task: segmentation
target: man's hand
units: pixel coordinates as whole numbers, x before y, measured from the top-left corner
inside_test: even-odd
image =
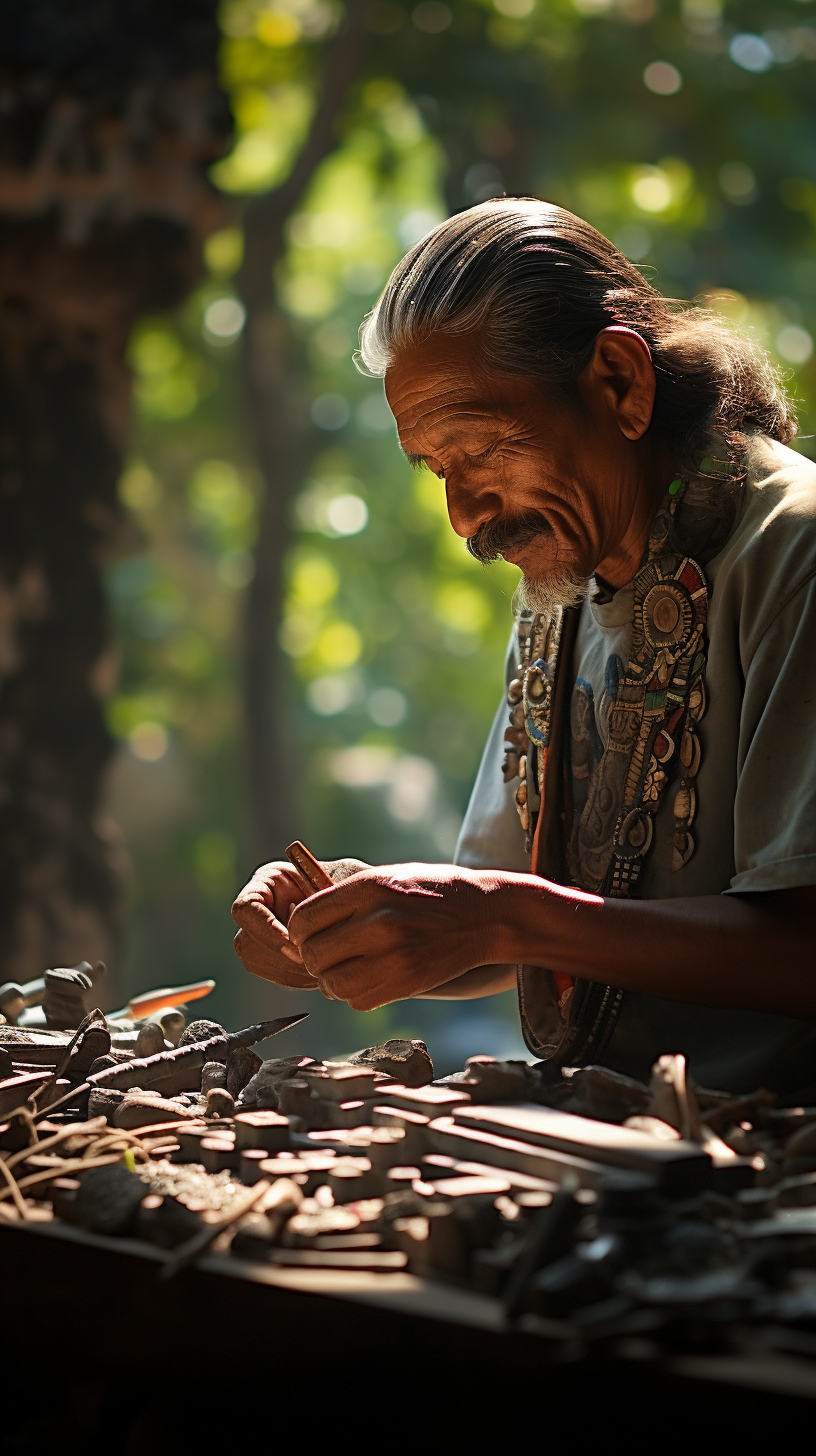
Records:
[[[346,1001],[353,1010],[372,1010],[387,1003],[419,995],[449,982],[475,967],[500,961],[501,920],[495,900],[505,877],[499,872],[476,872],[449,865],[406,864],[366,869],[336,887],[319,892],[295,904],[289,923],[290,951],[297,946],[304,966],[328,998]]]
[[[317,982],[305,969],[298,950],[291,944],[287,927],[292,910],[312,894],[312,890],[288,861],[269,863],[259,867],[233,904],[232,916],[240,928],[234,938],[234,946],[247,971],[280,985],[305,990],[317,990]],[[342,879],[364,867],[360,860],[340,860],[324,865],[333,878]]]
[[[260,866],[232,905],[232,916],[240,928],[234,938],[234,947],[247,970],[253,974],[281,985],[301,989],[317,989],[317,982],[305,971],[299,952],[290,944],[287,926],[293,908],[307,898],[310,891],[290,863],[283,861]]]

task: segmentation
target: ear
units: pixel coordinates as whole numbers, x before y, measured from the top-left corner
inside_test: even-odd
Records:
[[[600,332],[595,342],[592,358],[577,381],[586,401],[612,414],[618,427],[627,439],[635,441],[643,436],[651,423],[656,389],[656,379],[650,351],[646,342],[635,330],[614,324]]]

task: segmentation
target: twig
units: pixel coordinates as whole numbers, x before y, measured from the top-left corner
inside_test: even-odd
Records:
[[[9,1113],[4,1115],[3,1122],[10,1122],[19,1116],[27,1124],[30,1142],[29,1147],[37,1140],[35,1120],[35,1114],[33,1114],[31,1108],[26,1105],[21,1105]]]
[[[86,1160],[79,1158],[65,1160],[63,1164],[26,1177],[15,1183],[11,1175],[6,1173],[5,1165],[0,1159],[0,1167],[6,1175],[10,1186],[6,1189],[0,1189],[0,1202],[10,1194],[14,1197],[14,1189],[23,1189],[67,1175],[80,1170],[85,1171],[93,1167],[106,1166],[120,1161],[119,1153]]]
[[[228,1217],[216,1223],[208,1224],[180,1246],[169,1256],[158,1276],[166,1281],[192,1262],[219,1235],[228,1229],[255,1206],[272,1185],[270,1179],[261,1179],[249,1192],[239,1205],[233,1207]]]
[[[29,1215],[25,1200],[22,1195],[19,1187],[9,1170],[4,1160],[0,1159],[0,1168],[8,1186],[6,1190],[0,1190],[0,1199],[6,1198],[6,1194],[10,1194],[22,1219],[28,1221]],[[47,1176],[53,1177],[53,1173]]]
[[[145,1159],[149,1159],[149,1151],[138,1137],[133,1133],[126,1130],[121,1130],[98,1139],[83,1152],[82,1156],[84,1160],[91,1156],[97,1156],[105,1146],[111,1149],[117,1144],[126,1144],[144,1155]]]
[[[86,1124],[68,1124],[52,1136],[18,1151],[6,1160],[6,1165],[9,1169],[24,1161],[34,1153],[42,1153],[69,1137],[87,1135],[90,1139],[106,1125],[104,1118],[99,1117]]]

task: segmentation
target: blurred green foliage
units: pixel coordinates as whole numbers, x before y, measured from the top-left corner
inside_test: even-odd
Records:
[[[682,0],[421,0],[414,6],[375,0],[365,68],[348,95],[335,149],[289,223],[287,252],[274,281],[306,362],[297,428],[308,434],[310,464],[293,505],[286,608],[279,637],[291,663],[291,729],[297,752],[303,838],[322,856],[353,854],[375,862],[449,858],[499,690],[515,572],[508,567],[479,568],[447,525],[442,484],[427,473],[413,474],[400,456],[380,384],[358,375],[351,360],[358,325],[402,251],[450,211],[507,191],[546,196],[590,218],[672,296],[702,297],[762,339],[791,374],[806,428],[813,417],[816,247],[815,5],[809,0]],[[310,121],[324,48],[339,20],[335,0],[227,0],[222,9],[224,82],[236,119],[235,147],[211,172],[224,198],[224,226],[206,244],[207,277],[177,316],[145,322],[131,341],[138,411],[131,458],[120,491],[144,535],[144,550],[118,563],[109,579],[123,666],[109,721],[123,745],[112,776],[110,801],[132,859],[132,931],[123,989],[214,974],[220,982],[211,1007],[231,1021],[293,1001],[244,975],[232,954],[228,901],[248,872],[241,763],[240,614],[249,577],[260,487],[242,405],[239,355],[244,312],[232,281],[242,257],[241,213],[245,200],[285,179]],[[298,1046],[334,1051],[400,1031],[428,1034],[443,1063],[515,1043],[512,997],[456,1009],[444,1004],[406,1003],[363,1018],[324,1002],[310,1036],[291,1034]]]

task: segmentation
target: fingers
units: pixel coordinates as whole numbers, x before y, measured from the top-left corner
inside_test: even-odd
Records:
[[[363,917],[343,921],[325,930],[309,936],[299,947],[301,962],[313,976],[323,975],[341,964],[364,956],[376,958],[379,953],[387,951],[392,941],[387,935],[386,928],[382,922],[370,917]]]
[[[232,916],[241,929],[246,930],[271,949],[279,950],[282,945],[289,942],[289,936],[286,924],[277,917],[271,897],[262,886],[255,887],[252,881],[233,903]],[[288,920],[288,911],[284,911],[286,917]]]
[[[324,997],[334,1000],[345,1001],[351,1009],[362,1011],[373,1010],[401,997],[385,984],[381,984],[370,961],[357,958],[336,965],[332,970],[315,981]]]
[[[313,894],[293,908],[288,927],[291,942],[299,947],[307,940],[324,931],[365,912],[371,905],[373,892],[377,889],[376,881],[370,881],[362,874],[357,874],[338,885]]]
[[[293,906],[301,902],[311,892],[309,887],[304,885],[291,866],[281,863],[271,863],[258,869],[236,899],[232,908],[233,917],[242,928],[252,929],[256,935],[262,935],[264,924],[285,926],[290,916]]]
[[[276,984],[303,990],[317,990],[317,982],[300,963],[296,964],[289,958],[276,954],[258,941],[245,930],[239,929],[233,941],[235,950],[246,970],[252,974]]]

